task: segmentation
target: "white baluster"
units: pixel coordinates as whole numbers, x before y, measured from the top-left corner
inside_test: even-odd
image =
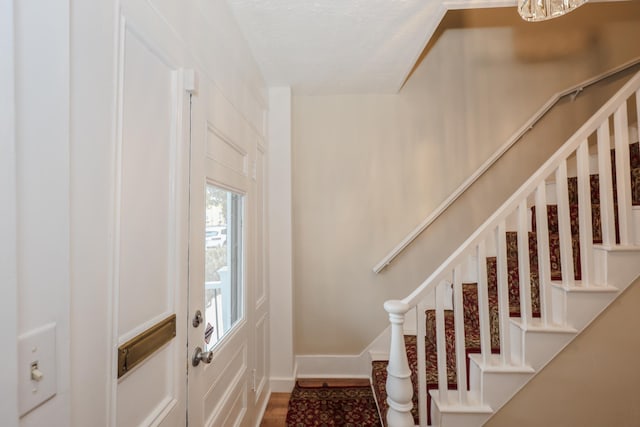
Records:
[[[523,325],[528,326],[531,322],[532,317],[531,312],[531,294],[530,271],[529,236],[527,200],[525,199],[518,205],[518,230],[517,234],[518,244],[518,267],[519,285],[520,307],[520,314]]]
[[[589,165],[589,154],[588,141],[584,140],[577,149],[577,167],[579,223],[580,250],[581,270],[581,280],[583,286],[590,286],[593,275],[593,246],[592,213],[591,189]]]
[[[630,174],[629,155],[629,138],[628,129],[627,106],[624,102],[614,114],[614,135],[615,153],[616,173],[619,233],[621,245],[630,245],[634,237],[631,233],[633,230],[632,219]]]
[[[388,375],[386,383],[387,401],[389,408],[387,414],[387,423],[389,427],[414,427],[414,422],[411,414],[413,390],[410,376],[411,376],[405,347],[403,326],[406,314],[409,310],[409,306],[401,301],[392,300],[385,302],[384,307],[389,314],[389,318],[391,325],[391,337],[389,361],[387,369]]]
[[[551,274],[548,226],[548,216],[546,192],[546,181],[542,181],[538,186],[536,190],[535,202],[536,206],[536,235],[538,263],[538,270],[540,294],[540,301],[541,315],[544,325],[548,326],[552,311],[550,306],[551,302],[550,289]]]
[[[478,260],[483,260],[483,262],[478,262],[478,293],[479,315],[480,336],[481,352],[484,365],[489,365],[491,362],[491,344],[488,295],[485,242],[481,241],[477,246],[477,254]]]
[[[597,131],[598,157],[599,188],[600,198],[600,209],[602,233],[602,243],[606,246],[611,246],[615,244],[615,228],[614,209],[613,188],[611,166],[611,154],[609,122],[606,119],[600,126]]]
[[[436,335],[437,357],[438,385],[440,405],[448,405],[448,387],[447,364],[446,339],[444,311],[444,300],[447,294],[447,285],[441,282],[436,289]]]
[[[511,356],[509,328],[510,328],[510,316],[508,278],[506,240],[506,225],[504,220],[497,226],[496,239],[496,245],[497,249],[496,266],[499,312],[500,320],[500,338],[501,358],[503,365],[511,365]]]
[[[454,300],[453,304],[454,310],[455,332],[456,364],[457,385],[458,393],[458,402],[463,405],[467,403],[467,388],[466,349],[464,325],[463,293],[461,276],[462,276],[460,264],[455,267],[453,275],[453,294]]]
[[[562,277],[562,282],[565,287],[574,287],[575,281],[572,242],[572,238],[570,220],[570,211],[568,191],[567,172],[566,160],[560,162],[556,174],[557,203],[560,253]]]
[[[427,360],[425,344],[426,328],[426,314],[427,304],[422,303],[417,306],[417,317],[418,321],[417,328],[417,366],[418,388],[418,401],[419,423],[420,427],[427,427],[428,414],[427,403],[427,389],[426,360]]]

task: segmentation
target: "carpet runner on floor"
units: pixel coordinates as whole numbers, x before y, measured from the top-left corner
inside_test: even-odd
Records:
[[[304,427],[308,426],[325,427],[337,426],[352,427],[378,427],[382,425],[371,387],[367,386],[330,387],[326,385],[312,386],[302,385],[297,381],[291,395],[286,420],[286,427]]]
[[[463,283],[463,305],[466,354],[480,353],[479,318],[477,283]],[[509,316],[520,317],[520,310],[518,263],[518,245],[516,232],[506,232],[509,305]],[[498,308],[496,257],[488,257],[486,261],[487,265],[487,282],[489,306],[491,349],[492,353],[500,353]],[[425,342],[427,390],[438,389],[435,310],[426,310],[426,331]],[[532,230],[529,234],[529,249],[531,296],[531,309],[533,317],[540,317],[540,304],[535,205],[531,208]],[[568,178],[569,206],[575,280],[581,280],[577,178]],[[562,280],[557,205],[548,205],[547,209],[551,274],[551,279],[557,281]],[[445,335],[447,359],[447,385],[449,389],[457,389],[456,371],[454,315],[452,310],[445,310]],[[386,425],[387,402],[386,397],[387,361],[373,361],[372,366],[372,383],[384,425]],[[417,337],[408,335],[404,337],[414,391],[412,415],[418,425],[417,358]],[[599,175],[590,176],[593,243],[602,243],[602,229],[600,218]],[[631,187],[632,204],[636,206],[640,205],[640,145],[636,143],[630,145]],[[617,210],[614,209],[616,241],[619,242]],[[615,158],[612,150],[612,173],[615,189]],[[430,422],[430,396],[427,392],[428,425]],[[614,204],[617,205],[617,195],[614,190]],[[467,373],[469,370],[469,358],[467,357]]]

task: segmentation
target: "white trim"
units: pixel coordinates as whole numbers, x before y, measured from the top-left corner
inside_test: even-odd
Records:
[[[118,319],[119,281],[120,212],[121,184],[121,167],[123,120],[122,114],[123,110],[124,88],[124,48],[126,29],[126,23],[118,1],[115,22],[116,26],[114,45],[116,54],[114,63],[115,67],[116,84],[114,108],[114,123],[115,127],[114,140],[111,163],[112,167],[112,176],[110,200],[111,211],[109,228],[111,237],[110,241],[111,245],[109,265],[109,296],[108,307],[109,319],[108,330],[110,354],[108,360],[109,364],[107,372],[109,379],[108,383],[107,422],[109,426],[116,427],[117,419],[117,387],[118,383],[117,368]]]
[[[267,396],[263,401],[259,408],[256,412],[256,416],[254,419],[254,425],[255,427],[259,427],[261,424],[272,393],[271,389],[267,390]]]
[[[16,157],[15,124],[15,92],[14,75],[15,71],[14,44],[14,0],[1,0],[0,5],[0,56],[5,59],[0,63],[0,150],[0,216],[0,281],[3,285],[3,296],[0,300],[0,341],[6,345],[0,357],[1,364],[0,375],[0,395],[4,396],[0,403],[0,418],[7,427],[14,427],[18,425],[18,404],[16,391],[18,387],[17,368],[17,270],[16,247],[17,242],[16,229]]]
[[[299,368],[297,378],[369,378],[369,372],[370,368],[368,354],[363,353],[359,355],[308,355],[296,356],[296,361]]]
[[[374,360],[388,360],[390,341],[390,328],[388,325],[359,355],[300,355],[296,356],[296,362],[297,378],[370,378],[371,362]],[[415,330],[405,328],[404,334],[415,334]],[[404,323],[411,325],[410,320]]]
[[[298,367],[296,363],[292,372],[292,377],[269,377],[270,384],[270,388],[271,392],[292,392],[298,372]]]
[[[561,98],[573,93],[577,94],[587,87],[615,74],[640,63],[640,56],[626,63],[553,95],[540,109],[497,150],[446,199],[380,261],[373,268],[373,272],[377,274],[385,268],[414,240],[427,228],[477,180],[532,128]]]
[[[290,378],[271,378],[270,383],[271,393],[275,392],[290,393],[293,389],[295,385],[295,376]]]

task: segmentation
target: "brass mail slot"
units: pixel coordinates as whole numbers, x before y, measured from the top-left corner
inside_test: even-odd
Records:
[[[118,379],[126,373],[144,360],[176,336],[176,315],[174,314],[121,345],[118,349]]]

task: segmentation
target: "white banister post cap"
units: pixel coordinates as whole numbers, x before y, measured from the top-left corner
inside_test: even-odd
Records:
[[[384,308],[388,313],[393,314],[404,314],[409,311],[410,307],[409,305],[399,300],[389,300],[384,303]]]

